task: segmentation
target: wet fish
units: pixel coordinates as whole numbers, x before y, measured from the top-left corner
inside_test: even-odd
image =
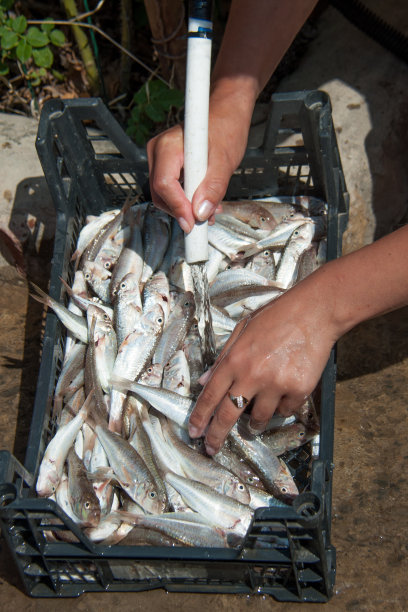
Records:
[[[50,441],[46,449],[40,465],[39,472],[36,484],[36,490],[39,496],[49,496],[55,493],[61,479],[64,465],[67,456],[82,425],[86,418],[89,409],[89,405],[93,398],[91,392],[77,415],[64,426],[60,426],[53,438]]]
[[[68,472],[68,497],[74,513],[80,520],[84,526],[95,527],[99,524],[101,513],[99,502],[92,485],[88,479],[86,470],[82,462],[78,457],[74,449],[71,449],[67,456]]]
[[[194,295],[190,292],[185,292],[179,298],[174,308],[170,314],[161,337],[158,342],[157,346],[152,359],[152,363],[159,363],[164,367],[169,361],[172,355],[179,349],[180,349],[191,326],[194,318],[195,308]]]

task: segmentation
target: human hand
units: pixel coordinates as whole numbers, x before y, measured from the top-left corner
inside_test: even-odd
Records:
[[[151,195],[155,205],[177,219],[181,228],[187,233],[192,229],[196,221],[214,220],[214,214],[226,191],[231,175],[238,166],[245,152],[253,103],[252,99],[246,103],[247,108],[244,113],[243,103],[237,104],[235,92],[228,95],[214,92],[210,101],[208,159],[207,175],[196,190],[191,203],[187,198],[181,184],[184,160],[184,140],[183,127],[179,125],[175,126],[151,139],[147,144]]]
[[[321,300],[321,291],[310,277],[277,299],[251,314],[238,324],[225,347],[212,368],[202,376],[200,382],[205,384],[190,418],[189,429],[191,437],[202,436],[210,422],[204,438],[208,454],[213,455],[221,448],[228,433],[244,410],[246,404],[238,409],[228,395],[242,396],[248,400],[254,399],[249,425],[254,431],[261,432],[277,409],[284,417],[294,413],[300,408],[317,384],[330,354],[330,350],[337,338],[335,327],[332,322],[330,308],[327,302]]]

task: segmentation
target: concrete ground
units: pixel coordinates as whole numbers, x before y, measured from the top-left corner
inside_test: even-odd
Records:
[[[339,342],[336,405],[332,539],[337,551],[337,573],[335,595],[325,610],[408,610],[407,576],[408,564],[408,492],[406,443],[408,432],[408,309],[404,308],[358,326]],[[279,85],[280,91],[318,88],[327,91],[331,97],[335,127],[350,198],[350,223],[344,238],[344,252],[350,252],[398,226],[406,220],[408,197],[408,118],[406,99],[408,88],[408,67],[353,26],[330,6],[319,18],[317,37],[309,44],[299,68]],[[0,433],[1,447],[11,450],[19,459],[23,460],[38,369],[42,308],[28,300],[27,285],[8,262],[7,249],[0,260]],[[2,115],[0,119],[0,222],[27,244],[29,274],[45,287],[48,278],[54,227],[52,209],[34,146],[37,125],[35,120]],[[94,612],[102,607],[122,611],[223,609],[292,611],[313,609],[311,604],[282,604],[268,598],[218,595],[167,594],[162,591],[134,594],[86,594],[74,601],[36,600],[28,598],[22,591],[7,553],[3,548],[0,559],[0,606],[6,612],[13,610],[47,611],[76,609]],[[405,1],[370,0],[370,7],[408,36],[408,8]]]

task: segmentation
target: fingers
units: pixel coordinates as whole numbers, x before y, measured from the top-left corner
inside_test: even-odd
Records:
[[[213,149],[209,158],[208,166],[206,176],[195,192],[192,201],[193,211],[197,220],[204,221],[212,218],[216,211],[226,192],[233,169],[217,149]]]
[[[149,176],[152,199],[156,206],[167,212],[177,219],[182,229],[187,233],[191,230],[195,222],[195,218],[192,209],[191,203],[187,198],[180,183],[180,179],[183,166],[183,132],[181,126],[176,126],[154,138],[147,143],[147,151],[149,166]]]
[[[237,405],[231,400],[230,393],[234,396],[240,396],[244,394],[232,389],[225,394],[216,411],[211,422],[205,437],[205,445],[207,454],[213,455],[217,453],[223,445],[226,437],[241,415],[245,411],[246,404],[244,403],[241,408],[237,408]],[[249,394],[243,396],[248,400],[250,400]]]
[[[221,367],[222,361],[217,366],[213,366],[208,382],[198,397],[197,402],[189,420],[189,433],[191,438],[201,437],[217,407],[232,384],[233,380],[228,375],[224,368]]]

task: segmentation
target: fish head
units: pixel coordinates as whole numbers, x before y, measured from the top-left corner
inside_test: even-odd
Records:
[[[134,273],[130,272],[123,277],[113,292],[119,299],[123,297],[127,294],[136,290],[139,291],[139,276]]]
[[[293,234],[292,234],[291,238],[295,238],[297,243],[310,244],[313,238],[314,232],[313,223],[306,221],[306,222],[294,230]]]
[[[186,291],[180,298],[179,303],[181,310],[182,316],[189,319],[193,317],[195,312],[195,301],[193,293],[190,291]]]
[[[159,387],[161,384],[163,372],[163,368],[161,364],[157,363],[156,364],[152,364],[144,371],[140,377],[138,382],[142,384],[154,387]]]
[[[248,489],[244,483],[237,477],[230,477],[224,484],[224,494],[235,499],[240,502],[247,505],[249,504],[251,498]]]
[[[167,497],[159,492],[152,481],[144,481],[146,482],[136,484],[136,490],[131,497],[142,507],[144,511],[153,514],[162,514],[167,504]]]
[[[107,280],[111,277],[111,272],[102,265],[96,262],[86,261],[84,264],[83,269],[85,280],[88,282],[98,281],[101,282]]]
[[[84,495],[73,504],[73,510],[76,516],[80,519],[84,526],[89,527],[97,527],[99,524],[101,516],[101,510],[98,498],[95,494],[88,493]]]
[[[274,495],[280,499],[288,503],[291,503],[295,497],[299,496],[299,492],[295,482],[288,468],[284,462],[280,460],[281,467],[280,472],[274,483],[275,490]]]
[[[36,484],[36,491],[39,496],[44,497],[49,497],[55,493],[60,483],[61,477],[54,463],[47,460],[48,459],[43,459]]]
[[[163,309],[159,303],[155,303],[145,314],[145,318],[148,325],[150,324],[152,328],[152,333],[157,336],[160,335],[163,329],[165,320]]]

